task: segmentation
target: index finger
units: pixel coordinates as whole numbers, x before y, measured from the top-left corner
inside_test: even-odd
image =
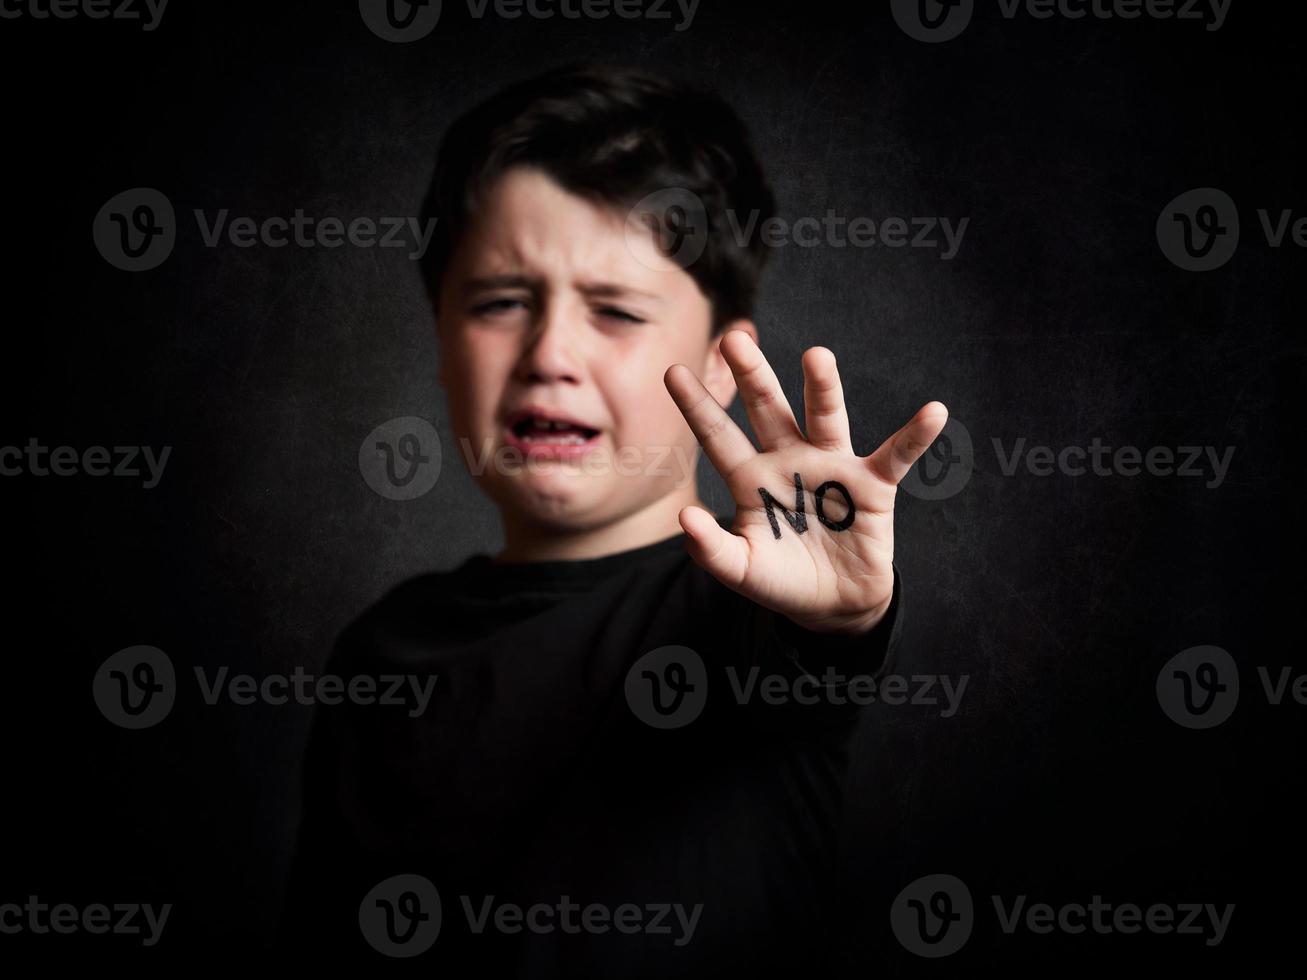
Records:
[[[740,465],[757,455],[754,445],[706,388],[692,370],[683,364],[670,365],[664,376],[665,385],[709,459],[724,479]]]

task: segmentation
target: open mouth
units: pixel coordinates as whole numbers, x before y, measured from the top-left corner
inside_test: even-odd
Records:
[[[576,460],[592,451],[599,443],[601,431],[547,408],[532,409],[524,407],[510,414],[506,420],[506,442],[530,459],[563,461]]]
[[[534,444],[573,445],[583,445],[598,435],[599,430],[568,422],[550,420],[539,416],[531,415],[522,418],[510,425],[510,430],[516,438],[525,443]]]

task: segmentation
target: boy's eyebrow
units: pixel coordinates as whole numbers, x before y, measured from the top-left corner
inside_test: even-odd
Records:
[[[519,274],[505,274],[470,278],[464,283],[463,292],[467,294],[498,289],[518,289],[533,290],[539,288],[539,280]],[[595,298],[617,298],[629,296],[660,302],[662,298],[657,294],[614,283],[602,282],[582,283],[578,288],[584,295]]]
[[[486,290],[514,288],[531,289],[536,286],[537,282],[525,276],[514,274],[506,274],[471,278],[464,283],[463,292],[467,294]]]
[[[579,288],[583,294],[598,298],[619,298],[627,296],[636,297],[657,302],[662,300],[659,295],[618,284],[601,282],[595,283],[582,284]]]

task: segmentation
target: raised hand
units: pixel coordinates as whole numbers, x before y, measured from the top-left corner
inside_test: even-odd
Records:
[[[726,586],[811,631],[858,634],[872,628],[885,614],[893,595],[894,503],[899,482],[940,433],[948,417],[944,404],[932,400],[868,457],[853,454],[843,391],[833,353],[824,347],[810,347],[803,355],[806,437],[800,429],[774,371],[748,332],[734,329],[723,336],[719,347],[733,374],[761,449],[757,449],[690,369],[681,363],[670,366],[663,377],[669,392],[732,495],[737,509],[731,532],[724,530],[705,509],[689,505],[678,513],[694,560]]]

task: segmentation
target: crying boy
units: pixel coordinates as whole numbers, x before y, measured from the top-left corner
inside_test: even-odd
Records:
[[[438,224],[423,270],[435,315],[448,420],[476,479],[502,516],[504,548],[400,584],[343,631],[328,668],[343,675],[409,672],[440,677],[422,715],[345,705],[319,710],[306,759],[303,820],[283,932],[295,955],[377,962],[415,955],[445,976],[638,977],[821,975],[837,878],[835,847],[850,737],[861,709],[839,693],[850,681],[887,672],[901,619],[900,583],[892,560],[895,487],[944,427],[946,408],[932,401],[869,456],[855,455],[835,356],[819,345],[804,352],[802,428],[761,348],[752,313],[766,246],[730,234],[737,215],[771,216],[774,202],[741,120],[718,96],[635,69],[581,64],[509,86],[458,119],[444,137],[423,217]],[[700,447],[730,492],[735,512],[718,515],[700,499],[694,472]],[[754,435],[746,435],[726,413],[738,391]]]

